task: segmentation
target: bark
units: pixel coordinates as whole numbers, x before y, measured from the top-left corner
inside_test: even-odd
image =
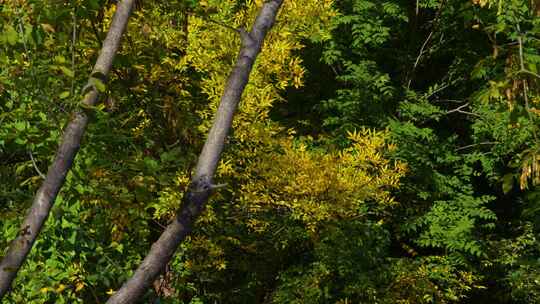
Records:
[[[62,139],[52,164],[49,168],[45,180],[35,195],[32,205],[21,226],[18,236],[12,241],[6,254],[0,263],[0,300],[9,290],[12,282],[31,249],[54,203],[58,193],[64,183],[67,174],[79,149],[82,137],[88,124],[89,118],[85,111],[78,111],[73,114],[71,119],[64,131]],[[94,67],[90,78],[96,77],[103,78],[110,72],[114,56],[119,48],[121,37],[126,28],[128,19],[131,13],[135,0],[124,0],[119,2],[108,33]],[[98,101],[99,92],[91,83],[96,79],[89,79],[88,85],[83,90],[84,96],[81,102],[83,106],[87,108],[95,105]]]
[[[232,124],[233,117],[244,89],[249,80],[249,76],[256,58],[262,47],[263,41],[269,29],[273,26],[277,14],[283,0],[271,0],[265,2],[249,33],[243,30],[239,30],[242,40],[242,44],[237,61],[230,75],[223,94],[212,126],[198,160],[194,175],[183,201],[183,205],[174,220],[167,227],[160,237],[152,246],[148,254],[133,275],[106,303],[110,304],[133,303],[140,300],[147,289],[165,267],[172,257],[179,244],[191,233],[194,222],[201,213],[211,193],[215,187],[212,180],[228,133]]]

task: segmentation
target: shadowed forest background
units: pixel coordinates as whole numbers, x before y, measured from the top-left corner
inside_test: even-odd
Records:
[[[181,304],[250,303],[540,303],[540,2],[535,0],[284,0],[276,22],[267,36],[242,97],[214,180],[219,184],[191,233],[140,302]],[[97,107],[80,106],[83,88],[105,38],[117,2],[110,0],[0,0],[0,258],[4,255],[53,160],[63,129],[75,111],[86,111],[92,117],[77,156],[39,238],[2,303],[103,303],[128,279],[179,208],[241,44],[236,28],[250,27],[264,0],[142,0],[136,4],[107,82],[95,83],[101,97]]]

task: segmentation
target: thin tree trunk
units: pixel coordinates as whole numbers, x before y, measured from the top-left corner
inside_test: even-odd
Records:
[[[54,160],[48,171],[45,180],[35,195],[32,205],[21,226],[19,234],[11,243],[7,252],[0,264],[0,300],[8,291],[17,273],[31,249],[46,219],[65,180],[66,175],[72,164],[79,147],[89,119],[87,114],[83,111],[77,111],[65,129],[62,139]],[[98,102],[99,91],[92,85],[92,81],[103,81],[111,68],[114,56],[119,48],[121,37],[126,28],[128,19],[131,13],[135,0],[124,0],[119,2],[108,33],[94,67],[90,78],[101,78],[99,79],[90,79],[88,84],[85,88],[86,92],[81,102],[85,107],[93,106]]]
[[[233,117],[244,89],[249,80],[249,76],[256,58],[262,47],[263,41],[269,29],[273,26],[277,14],[283,0],[271,0],[265,2],[249,33],[243,30],[239,30],[242,40],[242,44],[236,64],[230,75],[219,105],[215,118],[200,156],[189,188],[184,198],[182,208],[171,224],[169,224],[158,240],[153,244],[150,251],[133,275],[106,303],[110,304],[133,303],[141,299],[147,289],[169,262],[178,246],[191,232],[194,222],[203,210],[208,199],[215,186],[212,181],[228,133],[232,124]]]

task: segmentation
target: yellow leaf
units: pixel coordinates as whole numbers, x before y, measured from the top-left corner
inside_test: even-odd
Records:
[[[59,293],[60,293],[66,289],[66,285],[62,284],[61,284],[57,287],[56,292]]]
[[[44,23],[41,24],[41,25],[44,31],[48,32],[49,33],[54,33],[55,31],[54,27],[52,25]]]

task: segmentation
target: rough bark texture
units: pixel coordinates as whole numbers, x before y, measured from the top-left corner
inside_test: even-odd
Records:
[[[62,139],[54,160],[48,170],[45,180],[35,195],[32,205],[21,226],[19,234],[12,242],[6,254],[0,264],[0,300],[8,291],[18,271],[32,247],[46,219],[65,180],[66,175],[72,164],[79,147],[89,119],[85,111],[80,111],[73,114],[73,118],[65,128]],[[99,75],[106,76],[110,71],[114,57],[119,47],[121,38],[126,28],[128,19],[133,7],[135,0],[124,0],[119,2],[108,33],[91,75]],[[99,94],[95,87],[88,85],[85,96],[81,102],[87,106],[93,106],[97,103]]]
[[[193,224],[202,211],[214,187],[212,180],[228,133],[232,124],[233,117],[244,89],[249,80],[249,76],[256,58],[261,49],[265,36],[274,23],[277,14],[283,0],[271,0],[265,2],[249,33],[241,30],[242,46],[235,66],[229,78],[223,94],[211,129],[199,158],[191,184],[185,196],[181,210],[171,224],[169,224],[158,240],[153,244],[150,251],[133,275],[107,302],[109,304],[134,303],[141,299],[147,289],[169,262],[178,246],[192,230]]]

